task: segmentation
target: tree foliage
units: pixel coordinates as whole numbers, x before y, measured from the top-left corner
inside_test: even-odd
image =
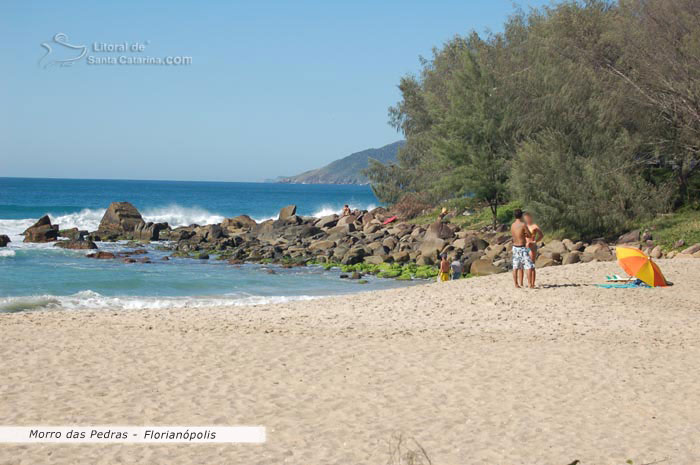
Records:
[[[491,208],[495,219],[499,205],[515,199],[534,211],[548,227],[587,235],[606,234],[625,227],[632,221],[665,210],[674,200],[677,206],[697,199],[692,178],[700,166],[700,4],[693,0],[622,0],[618,3],[601,0],[569,1],[510,17],[500,34],[457,36],[433,52],[431,59],[421,59],[422,69],[418,76],[406,76],[400,81],[401,101],[389,110],[390,123],[408,140],[395,165],[372,164],[367,173],[380,200],[393,204],[409,193],[417,193],[435,203],[453,197],[472,195]]]

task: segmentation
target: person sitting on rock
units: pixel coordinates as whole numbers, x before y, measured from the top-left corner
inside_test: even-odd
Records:
[[[439,281],[447,281],[450,279],[450,275],[451,267],[446,254],[441,255],[441,260],[439,268]]]
[[[348,204],[345,204],[342,211],[342,217],[349,216],[351,215],[351,211]]]

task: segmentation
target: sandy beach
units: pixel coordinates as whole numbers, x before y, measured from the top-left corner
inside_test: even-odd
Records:
[[[44,311],[0,315],[0,425],[266,425],[269,442],[262,445],[0,445],[0,464],[388,464],[396,435],[417,440],[435,464],[568,464],[578,459],[582,465],[635,463],[696,464],[700,462],[700,260],[660,260],[660,266],[675,286],[663,289],[603,289],[592,286],[619,270],[614,262],[552,267],[539,271],[540,290],[515,290],[510,274],[271,306],[153,311]]]

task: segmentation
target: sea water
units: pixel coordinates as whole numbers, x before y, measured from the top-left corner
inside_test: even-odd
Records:
[[[0,248],[0,312],[40,309],[146,309],[260,304],[312,298],[403,286],[408,283],[370,277],[366,284],[339,278],[338,270],[327,271],[315,266],[287,269],[272,265],[230,265],[226,261],[177,258],[161,260],[171,252],[159,250],[156,243],[147,245],[150,264],[137,263],[127,264],[119,260],[95,260],[84,257],[92,251],[60,249],[51,244],[23,244],[21,233],[45,213],[62,229],[76,227],[82,230],[95,230],[107,207],[112,201],[129,201],[137,207],[146,221],[167,222],[173,227],[185,225],[219,223],[223,218],[246,214],[259,221],[276,218],[281,207],[295,203],[299,215],[320,217],[340,211],[346,202],[351,208],[370,209],[379,204],[368,186],[156,181],[0,178],[0,234],[7,234],[12,242],[5,248]],[[125,242],[97,244],[102,251],[127,251]]]

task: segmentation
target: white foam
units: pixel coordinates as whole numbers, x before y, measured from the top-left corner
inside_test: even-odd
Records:
[[[167,222],[171,227],[186,226],[193,224],[203,225],[220,223],[224,220],[224,216],[213,213],[205,209],[197,207],[184,207],[176,204],[172,204],[164,207],[148,208],[141,213],[145,221],[160,222]]]
[[[15,256],[15,252],[14,250],[6,249],[0,249],[0,257],[11,257]]]
[[[178,297],[107,297],[90,290],[85,290],[69,296],[58,296],[48,295],[13,297],[0,298],[0,313],[42,309],[91,310],[133,310],[178,309],[216,307],[245,306],[275,304],[301,300],[312,300],[320,297],[314,296],[261,296],[242,294],[226,296]]]
[[[335,214],[342,214],[343,206],[336,207],[327,205],[324,205],[311,216],[318,218],[329,216]],[[351,210],[371,210],[377,207],[373,203],[363,207],[355,204],[347,204]]]

